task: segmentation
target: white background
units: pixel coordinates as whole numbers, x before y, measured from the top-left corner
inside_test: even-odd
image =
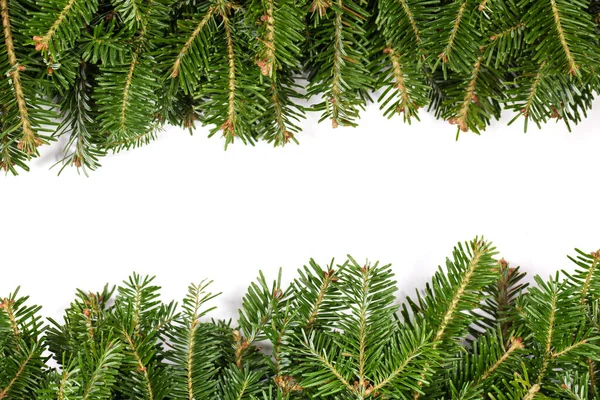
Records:
[[[48,169],[58,158],[60,143],[43,149],[42,158],[32,163],[32,171],[17,178],[0,178],[0,298],[18,286],[36,302],[44,305],[44,316],[58,317],[70,301],[75,289],[100,290],[104,282],[119,283],[133,271],[157,275],[166,300],[182,299],[188,284],[206,278],[215,280],[213,291],[225,293],[214,303],[220,308],[214,317],[233,317],[243,292],[260,268],[272,279],[281,266],[287,281],[295,276],[295,271],[312,257],[324,265],[334,256],[341,261],[348,252],[361,262],[367,259],[392,263],[399,282],[400,296],[413,293],[449,255],[455,243],[482,234],[492,240],[507,260],[529,272],[546,276],[558,270],[573,268],[566,257],[576,246],[588,252],[600,248],[600,100],[589,117],[569,134],[562,123],[549,123],[540,131],[531,123],[529,133],[523,134],[522,120],[507,128],[508,115],[481,136],[468,133],[455,142],[455,128],[422,112],[422,123],[403,124],[400,118],[384,119],[376,106],[369,106],[357,128],[331,129],[327,123],[317,125],[314,114],[303,124],[305,132],[297,136],[302,144],[276,148],[262,142],[254,148],[237,143],[224,152],[220,138],[207,139],[207,128],[198,128],[193,136],[177,128],[167,129],[156,143],[103,159],[103,167],[86,179],[71,168],[57,178],[58,168]]]

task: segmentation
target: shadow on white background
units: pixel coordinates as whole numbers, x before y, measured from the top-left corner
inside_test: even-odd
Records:
[[[58,317],[70,302],[76,288],[99,291],[105,282],[119,283],[133,271],[157,276],[166,300],[183,298],[188,284],[207,278],[215,280],[212,291],[225,293],[214,302],[220,309],[211,315],[220,318],[235,317],[240,298],[260,268],[273,280],[281,265],[287,282],[296,276],[296,270],[312,257],[324,266],[333,256],[341,262],[349,252],[360,262],[368,260],[392,263],[402,296],[422,287],[456,244],[482,234],[495,243],[502,256],[525,271],[546,276],[560,269],[573,269],[567,257],[576,246],[588,252],[600,248],[600,100],[589,116],[569,134],[562,123],[549,123],[539,131],[533,124],[525,135],[520,121],[506,128],[509,115],[480,136],[468,132],[455,141],[455,128],[422,112],[422,121],[406,125],[400,118],[384,119],[375,105],[367,109],[358,128],[331,129],[327,123],[316,125],[318,116],[311,114],[298,138],[302,144],[276,148],[261,142],[255,148],[237,143],[224,152],[222,139],[207,139],[208,129],[199,127],[193,136],[179,129],[169,129],[150,145],[103,159],[103,167],[86,178],[69,168],[57,179],[58,168],[47,170],[57,159],[59,147],[46,148],[41,158],[32,164],[32,171],[17,178],[3,178],[0,184],[2,212],[0,235],[0,296],[5,296],[19,284],[35,303],[44,304],[44,316]]]

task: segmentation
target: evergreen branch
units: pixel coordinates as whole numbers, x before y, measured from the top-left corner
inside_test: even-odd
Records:
[[[542,62],[540,65],[535,77],[533,84],[530,89],[525,106],[520,112],[524,115],[526,120],[528,119],[530,110],[534,100],[537,93],[538,87],[539,87],[542,75],[542,72],[545,66],[545,62]]]
[[[574,59],[569,46],[566,40],[564,31],[562,25],[561,20],[561,16],[556,3],[556,0],[549,0],[551,5],[552,12],[555,23],[558,36],[569,65],[569,73],[576,76],[579,69],[579,67]]]
[[[467,4],[467,0],[462,0],[457,12],[456,15],[454,24],[450,32],[450,35],[447,41],[443,51],[437,56],[445,63],[447,63],[454,48],[456,37],[465,13],[466,8]]]
[[[135,68],[138,62],[139,48],[134,51],[132,60],[130,64],[124,88],[121,102],[120,127],[123,132],[127,130],[126,122],[126,118],[130,96],[130,90],[133,78]]]
[[[80,37],[85,24],[88,24],[98,9],[98,0],[41,0],[36,3],[40,9],[35,11],[29,24],[35,45],[36,50],[49,53],[51,62],[55,62],[64,57],[71,46],[72,48],[79,37]]]
[[[600,291],[600,261],[600,250],[595,252],[586,253],[578,249],[574,249],[578,253],[576,257],[569,256],[568,258],[578,267],[572,275],[564,271],[563,272],[568,278],[569,283],[579,292],[580,302],[583,305],[595,299]]]
[[[416,23],[415,17],[412,12],[408,4],[407,0],[398,0],[400,3],[404,12],[406,15],[410,23],[413,32],[415,37],[416,42],[419,46],[421,43],[421,35]]]
[[[303,342],[303,346],[307,351],[309,355],[316,359],[320,363],[325,366],[327,370],[331,375],[331,376],[337,380],[351,393],[355,392],[355,387],[348,382],[348,381],[329,359],[324,355],[318,352],[315,348],[311,339],[306,337]]]
[[[498,360],[490,367],[486,370],[479,380],[480,381],[484,381],[489,378],[491,374],[495,371],[516,351],[524,348],[522,340],[515,338],[510,338],[510,345]]]
[[[531,387],[523,398],[523,400],[533,400],[536,396],[540,389],[541,388],[539,383],[537,383],[532,386]]]
[[[309,316],[304,327],[309,330],[314,324],[325,295],[327,292],[329,285],[333,282],[337,281],[339,279],[335,276],[335,272],[332,268],[328,271],[324,271],[324,279],[321,286]]]
[[[557,358],[569,353],[570,352],[588,343],[588,339],[583,339],[573,344],[558,352],[552,352],[551,355],[553,358]]]
[[[105,148],[114,152],[118,152],[124,149],[129,149],[133,147],[138,147],[144,144],[147,144],[156,139],[159,128],[160,123],[156,121],[151,125],[147,131],[134,135],[130,137],[126,137],[118,140],[109,141],[104,144]]]
[[[400,57],[394,49],[390,46],[384,49],[384,53],[387,53],[391,61],[394,79],[394,86],[400,98],[400,100],[395,107],[398,113],[403,113],[408,121],[410,121],[411,116],[415,114],[415,110],[418,106],[415,107],[416,102],[411,100],[408,91],[408,86],[405,79]]]
[[[523,0],[519,3],[523,7],[527,6],[527,10],[523,17],[522,21],[530,28],[526,37],[526,41],[534,46],[534,61],[538,63],[546,61],[550,67],[551,71],[561,74],[568,74],[581,78],[583,74],[588,73],[593,65],[597,63],[598,53],[595,47],[596,40],[594,31],[595,27],[589,15],[585,12],[587,1],[541,0],[532,0],[527,2]]]
[[[370,276],[368,268],[366,266],[361,269],[362,275],[362,283],[361,294],[362,300],[359,304],[359,319],[358,323],[359,331],[358,337],[359,343],[359,355],[358,359],[359,363],[358,368],[358,383],[359,387],[366,387],[367,380],[365,376],[366,350],[365,351],[366,346],[367,324],[368,300],[370,285],[369,280]]]
[[[120,353],[122,349],[121,345],[116,342],[108,341],[105,348],[103,349],[95,368],[84,386],[83,391],[82,400],[93,400],[96,396],[100,396],[110,389],[114,383],[114,379],[120,365],[122,357]]]
[[[525,23],[521,22],[516,25],[508,28],[500,32],[493,34],[490,38],[491,41],[495,41],[497,40],[513,34],[513,32],[517,31],[525,27]]]
[[[276,51],[275,34],[274,5],[274,0],[266,0],[266,14],[262,17],[265,21],[266,25],[266,34],[265,39],[260,41],[265,45],[265,50],[264,59],[262,59],[257,62],[261,70],[261,73],[265,76],[273,77],[273,73],[276,68],[275,62],[276,60],[275,55]]]
[[[8,0],[0,0],[0,17],[2,22],[5,41],[6,52],[11,69],[9,73],[10,78],[13,84],[14,94],[17,103],[22,137],[17,147],[27,154],[31,155],[37,152],[36,148],[40,145],[44,143],[37,135],[32,126],[22,83],[21,74],[27,68],[23,65],[19,64],[16,54],[11,27],[11,23],[8,6]]]
[[[301,55],[299,45],[306,40],[302,33],[305,25],[303,12],[299,4],[292,0],[254,0],[248,5],[247,20],[256,21],[259,27],[256,38],[258,47],[254,61],[267,81],[266,90],[268,94],[268,104],[265,104],[267,111],[260,121],[262,133],[261,137],[277,146],[283,146],[291,140],[297,143],[294,134],[300,130],[291,120],[298,121],[303,115],[303,108],[293,103],[294,98],[299,96],[297,84],[294,75],[301,67],[300,59]]]
[[[558,295],[557,291],[554,291],[551,298],[550,311],[548,318],[547,329],[545,336],[545,343],[543,343],[545,349],[542,363],[542,367],[538,375],[538,384],[541,384],[543,378],[546,372],[550,358],[552,355],[551,349],[553,336],[554,327]]]
[[[14,308],[15,300],[8,298],[4,298],[0,306],[0,310],[3,310],[7,314],[13,334],[15,338],[19,337],[20,333],[16,318],[15,317]]]
[[[43,48],[47,48],[54,35],[60,26],[64,21],[69,12],[77,0],[68,0],[68,1],[64,8],[60,12],[57,18],[49,29],[41,38],[35,39],[39,44],[35,47],[39,49]]]
[[[452,299],[441,321],[441,323],[435,333],[433,341],[437,342],[442,339],[443,336],[448,325],[457,309],[458,305],[466,291],[472,277],[480,263],[481,258],[487,253],[492,250],[482,242],[478,241],[475,241],[472,248],[473,252],[467,268],[461,280],[460,284],[455,291],[452,297]]]
[[[581,294],[581,299],[582,305],[585,301],[585,300],[588,290],[589,290],[591,281],[597,266],[600,259],[599,256],[595,256],[589,271],[586,277],[586,278]]]
[[[423,343],[418,346],[412,349],[395,369],[388,375],[379,382],[373,386],[371,393],[377,393],[381,390],[386,388],[390,384],[405,371],[410,364],[412,362],[423,353],[423,350],[427,348],[428,344],[427,343]]]
[[[332,87],[331,91],[332,95],[331,105],[332,109],[332,113],[331,123],[333,128],[337,128],[339,126],[338,115],[339,115],[340,89],[340,64],[343,63],[342,56],[343,40],[341,34],[343,23],[341,10],[335,13],[334,22],[334,32],[333,41],[334,49],[333,64]],[[337,4],[341,9],[343,6],[343,0],[337,0]],[[352,59],[350,62],[354,62]]]
[[[96,295],[78,290],[76,300],[67,308],[64,324],[42,329],[37,307],[25,306],[26,298],[18,298],[16,292],[0,302],[0,400],[18,399],[101,400],[112,398],[165,400],[183,398],[191,400],[290,400],[304,398],[328,400],[352,399],[404,399],[411,398],[516,400],[550,398],[589,399],[598,395],[596,362],[600,359],[598,324],[600,301],[595,298],[596,272],[589,283],[585,304],[580,301],[589,271],[598,254],[578,251],[576,272],[542,280],[538,275],[527,293],[523,293],[522,273],[494,260],[495,248],[479,239],[456,246],[445,270],[440,269],[416,301],[408,299],[399,316],[395,299],[396,281],[389,265],[360,265],[352,258],[333,269],[333,263],[324,270],[311,260],[288,289],[281,287],[281,275],[270,286],[261,273],[245,295],[236,326],[221,321],[199,322],[209,310],[202,306],[214,296],[206,291],[207,283],[190,286],[180,315],[172,302],[163,304],[152,278],[135,274],[120,286],[113,306],[108,288]],[[46,343],[58,367],[45,366]],[[508,321],[514,326],[507,329],[501,323]],[[12,317],[5,310],[11,301]]]
[[[590,393],[593,398],[596,394],[597,389],[596,388],[596,372],[594,363],[592,359],[588,357],[587,363],[588,361],[588,366],[590,381]]]
[[[62,373],[60,383],[58,389],[58,400],[65,400],[66,396],[65,394],[66,386],[68,382],[68,379],[70,375],[69,371],[65,370]]]
[[[67,109],[71,112],[63,113],[64,119],[57,131],[58,136],[66,134],[70,135],[69,139],[64,147],[65,156],[62,161],[63,165],[60,172],[69,164],[73,165],[78,168],[82,168],[85,174],[87,174],[87,169],[94,170],[100,166],[98,158],[104,155],[104,151],[99,146],[100,141],[98,131],[96,127],[95,120],[96,115],[93,110],[94,106],[91,97],[92,84],[87,70],[88,66],[85,62],[81,62],[74,85],[71,91],[66,94],[63,103],[63,110]]]
[[[141,373],[144,379],[145,384],[148,397],[148,400],[153,400],[154,398],[153,392],[152,383],[149,377],[147,367],[143,361],[135,344],[132,338],[126,329],[122,329],[121,332],[126,341],[127,344],[131,350],[137,364],[137,372]]]
[[[11,389],[19,379],[24,372],[26,367],[33,357],[35,353],[33,347],[26,356],[26,357],[21,363],[17,372],[6,387],[4,389],[0,389],[0,400],[7,398],[9,393]]]
[[[279,129],[279,133],[276,145],[280,143],[284,144],[288,142],[292,138],[295,136],[290,132],[289,132],[284,121],[282,106],[280,99],[279,92],[276,81],[272,79],[271,84],[272,99],[274,108],[276,124]]]
[[[456,117],[456,122],[458,126],[461,131],[466,132],[469,125],[467,120],[470,107],[473,101],[475,94],[475,89],[479,75],[482,63],[482,57],[479,57],[473,68],[471,75],[472,77],[469,83],[465,92],[465,96],[459,111]]]
[[[214,8],[210,6],[208,10],[202,19],[198,24],[196,28],[192,33],[181,49],[175,62],[170,70],[170,75],[173,79],[178,76],[180,72],[182,59],[186,56],[192,45],[202,31],[208,23],[210,19],[214,16]]]
[[[226,138],[226,144],[233,141],[235,134],[235,128],[237,116],[235,104],[236,98],[236,75],[235,56],[230,22],[226,14],[222,14],[227,46],[228,72],[228,77],[229,81],[228,86],[228,102],[227,119],[221,127]]]
[[[369,63],[368,54],[364,46],[364,36],[366,32],[369,16],[368,11],[362,8],[362,2],[353,0],[338,0],[333,3],[325,2],[326,7],[317,7],[318,13],[312,16],[315,22],[314,37],[310,50],[310,62],[311,68],[307,93],[308,98],[317,95],[321,96],[322,101],[314,105],[313,109],[322,112],[320,121],[330,119],[333,128],[340,126],[356,126],[356,120],[368,97],[366,91],[371,87],[371,79],[367,67]],[[330,6],[333,17],[321,18],[326,15]]]
[[[115,0],[111,0],[115,8],[122,16],[125,22],[132,28],[138,23],[142,23],[143,25],[144,17],[143,12],[140,4],[138,4],[138,1],[141,3],[141,0]]]

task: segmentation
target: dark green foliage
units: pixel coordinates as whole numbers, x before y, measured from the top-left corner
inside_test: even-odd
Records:
[[[216,296],[208,291],[209,281],[190,286],[179,313],[175,304],[162,302],[152,278],[134,274],[116,290],[107,286],[99,294],[78,290],[61,323],[52,320],[47,328],[40,320],[38,307],[26,306],[27,299],[13,294],[0,302],[0,399],[162,399],[281,400],[318,399],[486,399],[507,400],[560,399],[599,400],[598,370],[600,359],[600,308],[598,271],[600,252],[577,252],[575,273],[558,274],[546,280],[534,276],[535,284],[528,288],[519,269],[509,267],[507,261],[495,259],[497,252],[491,243],[478,238],[466,243],[459,243],[446,263],[416,299],[397,304],[396,281],[389,265],[374,263],[359,264],[351,257],[339,265],[332,263],[323,268],[312,260],[286,289],[282,287],[282,273],[270,284],[262,273],[250,285],[239,310],[238,326],[206,318],[213,309],[207,304]],[[45,365],[44,350],[48,350],[60,368]]]
[[[43,331],[43,323],[39,314],[40,307],[26,305],[28,297],[18,297],[18,289],[6,298],[0,298],[0,399],[32,398],[39,387],[42,379],[41,371],[46,360],[42,353],[45,347],[44,340],[41,336]]]
[[[27,160],[38,155],[37,147],[60,135],[67,136],[62,168],[72,164],[86,172],[98,168],[103,155],[143,145],[155,139],[166,123],[192,130],[198,123],[210,126],[210,135],[224,136],[225,147],[237,140],[250,145],[262,139],[279,147],[297,140],[305,110],[317,111],[334,126],[356,126],[374,91],[385,116],[402,115],[406,123],[419,118],[419,109],[427,107],[439,117],[457,126],[457,133],[469,131],[481,133],[506,109],[523,118],[526,131],[530,120],[539,126],[551,119],[563,120],[569,129],[584,118],[600,88],[598,69],[600,62],[600,5],[594,0],[97,0],[0,0],[2,28],[0,38],[0,168],[15,174],[28,167]],[[309,99],[310,108],[301,104]]]
[[[310,15],[308,35],[312,39],[308,45],[307,54],[308,58],[309,82],[307,93],[308,97],[318,96],[319,103],[315,104],[313,108],[321,113],[320,122],[329,118],[333,127],[344,126],[356,126],[360,110],[364,109],[367,100],[366,92],[371,86],[371,77],[367,69],[368,61],[366,21],[371,17],[365,8],[366,2],[359,0],[314,0],[310,8]]]

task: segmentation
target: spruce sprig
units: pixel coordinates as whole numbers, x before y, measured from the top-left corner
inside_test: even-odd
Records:
[[[530,122],[540,126],[550,120],[561,120],[570,129],[587,115],[600,88],[598,71],[600,35],[597,0],[311,0],[0,0],[0,168],[15,174],[28,167],[28,160],[38,155],[37,147],[66,135],[62,168],[71,165],[86,171],[98,168],[103,155],[140,146],[155,140],[167,123],[191,130],[198,124],[209,125],[209,136],[222,135],[226,147],[237,140],[250,145],[263,140],[278,146],[298,141],[305,110],[317,111],[334,126],[357,126],[362,110],[375,98],[386,117],[401,115],[406,123],[418,118],[425,106],[462,132],[482,133],[505,109],[515,115],[511,123],[522,117],[526,131]]]
[[[210,302],[216,295],[209,291],[209,281],[189,286],[179,313],[174,303],[164,303],[153,278],[134,274],[116,289],[107,286],[99,293],[78,290],[61,323],[51,320],[49,327],[42,323],[39,306],[31,306],[17,291],[0,301],[0,400],[35,398],[43,399],[68,398],[86,400],[119,398],[138,399],[234,399],[255,400],[421,398],[515,400],[520,399],[597,399],[600,387],[597,376],[600,359],[599,301],[596,294],[598,253],[577,251],[575,273],[558,273],[545,280],[537,275],[530,287],[523,283],[523,274],[500,258],[490,242],[479,238],[457,245],[445,267],[438,270],[430,284],[413,299],[397,304],[395,278],[390,266],[377,263],[359,263],[350,256],[342,263],[322,266],[311,260],[287,288],[282,283],[282,270],[272,283],[261,273],[242,299],[237,324],[209,319]],[[58,367],[46,365],[45,352],[50,353]]]

